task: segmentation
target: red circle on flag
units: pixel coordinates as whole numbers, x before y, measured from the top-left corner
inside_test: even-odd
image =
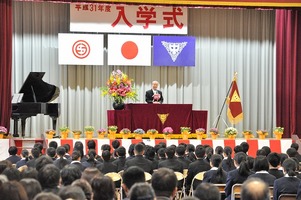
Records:
[[[129,41],[128,41],[124,43],[121,48],[121,52],[123,56],[127,59],[134,59],[138,54],[138,47],[135,42]]]

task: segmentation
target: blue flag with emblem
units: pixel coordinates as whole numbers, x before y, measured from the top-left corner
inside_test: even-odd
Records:
[[[153,66],[195,66],[195,37],[187,36],[154,36],[153,39]]]

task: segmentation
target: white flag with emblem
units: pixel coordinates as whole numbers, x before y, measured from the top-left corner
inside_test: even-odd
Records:
[[[59,50],[58,48],[59,56],[59,64],[62,65],[103,65],[103,34],[74,34],[60,33],[58,36]]]

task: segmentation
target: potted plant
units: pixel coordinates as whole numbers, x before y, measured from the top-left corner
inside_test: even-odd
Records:
[[[108,96],[114,101],[113,106],[115,110],[120,110],[124,109],[124,102],[126,99],[130,99],[134,101],[137,101],[137,94],[136,89],[133,88],[132,82],[133,80],[129,78],[127,74],[123,73],[122,71],[118,69],[118,70],[112,72],[108,80],[107,81],[106,86],[101,88],[102,96]]]
[[[227,127],[229,128],[226,128],[224,133],[226,134],[224,135],[230,139],[235,139],[236,136],[238,132],[236,128],[232,127]]]
[[[45,131],[46,137],[48,139],[52,139],[55,134],[56,134],[55,130],[51,129]]]
[[[128,137],[131,132],[131,130],[127,128],[123,128],[120,132],[122,135],[123,139],[128,139]]]
[[[64,126],[60,128],[59,128],[61,135],[61,139],[66,139],[67,138],[70,131],[69,127],[68,126]]]
[[[276,127],[273,132],[275,136],[276,139],[281,139],[284,131],[284,128],[282,127]]]
[[[158,131],[155,129],[149,129],[147,130],[147,134],[148,134],[150,139],[155,139],[156,138],[156,134],[158,134]]]
[[[98,138],[100,139],[104,139],[105,136],[107,136],[106,131],[107,130],[103,128],[99,128],[101,129],[98,129],[97,133],[98,131]]]
[[[163,132],[165,140],[166,139],[171,139],[171,134],[173,134],[173,129],[170,127],[165,127],[162,132]]]
[[[95,128],[92,126],[85,126],[84,128],[86,136],[86,138],[91,139],[92,139],[94,132]]]
[[[5,126],[0,126],[0,139],[3,139],[5,134],[7,134],[7,128],[3,127]]]
[[[258,130],[255,132],[257,132],[259,139],[265,139],[265,138],[268,134],[267,130]]]
[[[189,127],[180,127],[180,130],[182,135],[182,139],[183,139],[187,140],[188,138],[188,136],[190,133],[191,128]]]
[[[138,127],[135,131],[134,129],[135,139],[142,139],[142,135],[146,133],[145,132],[143,129],[139,128]]]
[[[210,128],[210,130],[209,131],[212,139],[216,139],[219,135],[219,132],[217,128]]]
[[[79,139],[82,132],[81,130],[75,130],[71,131],[73,132],[74,139]]]
[[[199,128],[195,130],[197,138],[197,139],[202,140],[200,139],[205,139],[207,137],[206,132],[207,131],[203,128]]]
[[[254,137],[254,136],[251,130],[245,130],[244,129],[243,134],[245,138],[246,139],[250,139]]]
[[[119,128],[115,125],[112,125],[108,127],[109,134],[109,138],[111,139],[115,139],[115,135],[118,129]]]

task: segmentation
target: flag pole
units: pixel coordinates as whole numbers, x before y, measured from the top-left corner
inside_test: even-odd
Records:
[[[234,77],[231,82],[230,86],[227,92],[226,97],[224,101],[221,109],[219,113],[215,127],[216,128],[217,128],[221,115],[225,105],[230,92],[233,84],[234,79],[237,75],[237,72],[235,72]]]

